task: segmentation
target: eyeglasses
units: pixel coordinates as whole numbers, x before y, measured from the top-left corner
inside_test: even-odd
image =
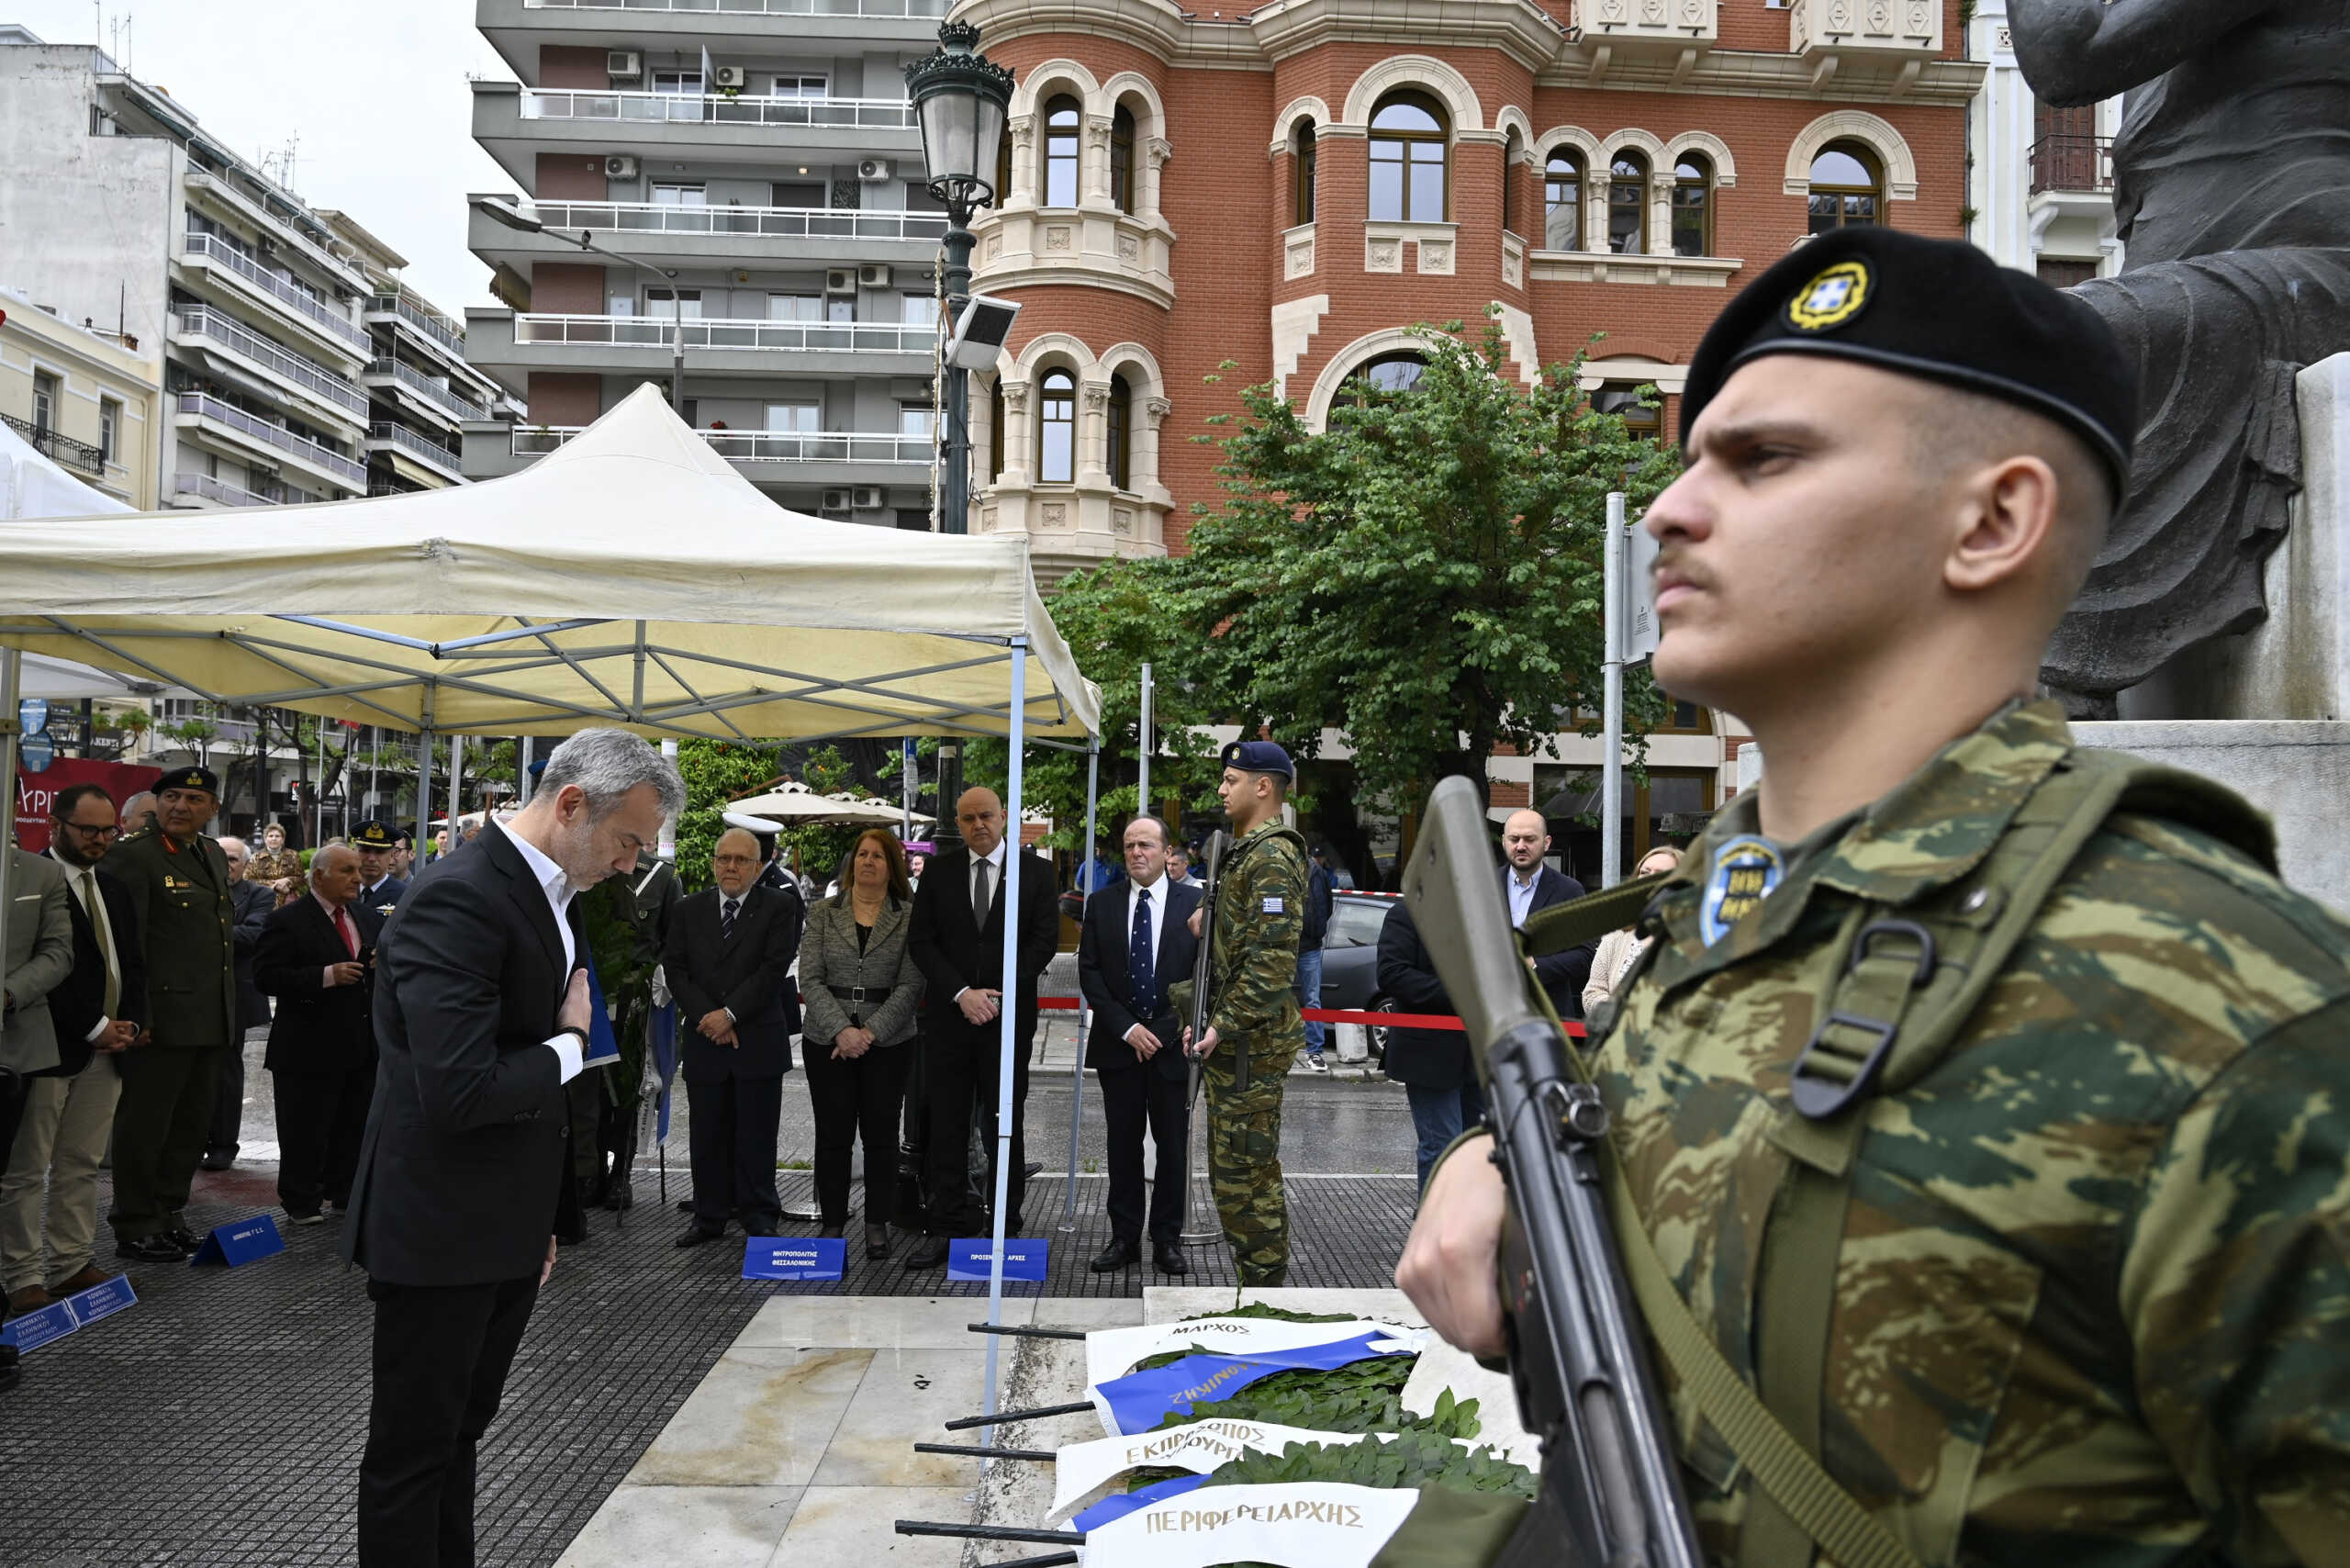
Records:
[[[73,829],[78,834],[94,837],[109,837],[120,835],[122,830],[118,823],[113,823],[95,825],[74,823],[69,820],[60,820],[59,825]]]

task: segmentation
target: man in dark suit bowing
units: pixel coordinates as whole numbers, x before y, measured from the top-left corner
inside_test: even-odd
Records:
[[[662,960],[663,973],[678,1007],[695,1205],[693,1222],[675,1245],[687,1249],[721,1238],[731,1216],[750,1235],[775,1235],[780,1219],[775,1167],[783,1078],[792,1068],[789,1027],[780,998],[798,943],[797,905],[760,882],[760,848],[752,833],[731,827],[718,838],[711,862],[716,886],[685,898],[671,921]]]
[[[554,1267],[557,1234],[580,1235],[563,1086],[579,1072],[590,1019],[584,924],[574,904],[576,891],[631,868],[686,799],[677,769],[643,741],[616,729],[585,729],[556,747],[531,803],[463,853],[434,862],[412,884],[380,937],[374,1014],[380,1069],[341,1246],[344,1257],[365,1267],[376,1310],[373,1350],[375,1394],[357,1506],[361,1568],[473,1568],[475,1448],[494,1413],[537,1294]]]
[[[926,982],[921,1036],[929,1122],[925,1157],[931,1204],[926,1240],[906,1259],[909,1269],[943,1267],[952,1238],[980,1234],[981,1208],[968,1194],[967,1151],[974,1106],[984,1123],[989,1158],[988,1192],[995,1189],[1001,1092],[1001,1011],[1013,1007],[1014,1088],[1006,1196],[1005,1235],[1019,1233],[1025,1184],[1024,1108],[1032,1048],[1038,1018],[1037,982],[1058,947],[1058,924],[1053,868],[1042,857],[1022,855],[1018,909],[1013,913],[1015,974],[1003,975],[1006,904],[1002,890],[1010,857],[1003,805],[992,790],[974,787],[957,799],[957,812],[964,845],[932,860],[915,893],[909,948]]]
[[[1093,1271],[1105,1272],[1138,1262],[1145,1216],[1142,1150],[1146,1124],[1157,1148],[1148,1229],[1158,1271],[1174,1276],[1188,1272],[1180,1240],[1185,1211],[1184,1168],[1188,1132],[1187,1063],[1181,1047],[1181,1026],[1167,988],[1191,974],[1198,943],[1187,925],[1203,890],[1172,881],[1168,871],[1170,844],[1166,823],[1154,816],[1137,816],[1127,824],[1122,842],[1125,878],[1095,893],[1089,902],[1080,940],[1080,987],[1093,1015],[1086,1062],[1098,1072],[1104,1106],[1112,1242],[1091,1261]]]
[[[1515,926],[1522,927],[1530,913],[1585,895],[1583,884],[1543,863],[1551,845],[1546,821],[1539,812],[1525,808],[1512,812],[1504,824],[1502,883]],[[1534,972],[1561,1020],[1582,1017],[1581,997],[1596,948],[1596,940],[1534,960]]]
[[[272,1073],[275,1117],[281,1148],[278,1196],[292,1224],[321,1224],[323,1204],[347,1208],[375,1080],[375,1056],[371,1013],[375,956],[383,919],[360,899],[364,873],[359,854],[345,845],[330,845],[316,851],[309,868],[308,891],[268,915],[252,965],[253,983],[278,1000],[263,1065]]]

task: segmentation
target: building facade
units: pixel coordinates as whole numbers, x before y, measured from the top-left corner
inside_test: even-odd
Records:
[[[0,32],[0,249],[17,286],[72,321],[90,318],[153,350],[159,361],[162,404],[152,431],[160,505],[203,508],[344,499],[369,491],[374,429],[379,422],[366,372],[382,357],[374,330],[398,305],[378,307],[380,285],[355,246],[293,193],[229,151],[168,93],[129,75],[95,47],[48,45],[19,28]],[[458,475],[453,456],[440,469],[443,482]]]
[[[2117,232],[2113,199],[2112,140],[2120,127],[2121,102],[2118,96],[2089,106],[2061,107],[2039,102],[2021,74],[2010,39],[2006,0],[1976,0],[1969,28],[1973,57],[1986,62],[1985,84],[1969,107],[1969,238],[2004,264],[2032,272],[2060,287],[2119,272],[2123,263],[2123,244]]]
[[[0,280],[0,421],[77,479],[139,510],[154,510],[159,359],[133,335],[63,319],[59,312]]]
[[[631,259],[589,254],[559,234],[520,232],[475,208],[469,237],[509,308],[468,311],[471,359],[528,405],[521,421],[474,421],[464,431],[464,471],[476,478],[510,472],[559,445],[643,382],[670,383],[674,333],[682,328],[682,415],[750,481],[789,509],[885,526],[932,527],[938,254],[946,218],[930,197],[901,66],[929,52],[945,0],[733,0],[720,7],[684,0],[480,0],[476,21],[516,80],[474,83],[474,134],[519,186],[523,215]]]

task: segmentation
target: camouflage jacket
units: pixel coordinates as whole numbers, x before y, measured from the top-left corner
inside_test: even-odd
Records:
[[[2070,1568],[2342,1561],[2350,1517],[2350,928],[2213,838],[2160,820],[2115,815],[2072,863],[1977,1009],[1933,1068],[1867,1109],[1828,1328],[1821,1429],[1827,1468],[1930,1565],[2064,1562]],[[1856,898],[1901,904],[1964,884],[2023,800],[2073,745],[2054,704],[2011,707],[1953,744],[1803,862],[1710,948],[1699,937],[1700,896],[1715,848],[1740,822],[1728,811],[1652,907],[1657,955],[1628,994],[1598,1062],[1631,1193],[1665,1263],[1732,1365],[1755,1379],[1758,1289],[1771,1218],[1791,1163],[1770,1137],[1786,1108],[1789,1068],[1809,1036],[1841,919]],[[1721,1440],[1676,1391],[1674,1411],[1708,1553],[1729,1560],[1748,1487]]]
[[[1277,1039],[1302,1035],[1295,988],[1297,957],[1304,924],[1308,864],[1303,837],[1276,819],[1256,828],[1227,848],[1220,866],[1214,913],[1215,939],[1210,975],[1210,1025],[1223,1040],[1246,1036]],[[1170,999],[1189,996],[1187,984],[1169,990]]]

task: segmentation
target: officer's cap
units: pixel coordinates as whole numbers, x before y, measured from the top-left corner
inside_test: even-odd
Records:
[[[166,773],[156,784],[157,793],[173,790],[199,790],[217,798],[219,794],[218,777],[212,769],[199,766],[191,766]]]
[[[1681,436],[1684,448],[1702,411],[1739,365],[1764,354],[1799,353],[1847,359],[1945,383],[2015,404],[2054,420],[2085,441],[2109,465],[2118,497],[2125,490],[2137,424],[2136,375],[2111,330],[2090,306],[2024,272],[2002,267],[1973,245],[1874,226],[1851,226],[1812,239],[1772,265],[1733,300],[1706,334],[1694,356],[1681,403]]]
[[[397,839],[392,828],[379,821],[369,821],[359,824],[349,840],[356,848],[391,849],[397,846]]]
[[[1286,751],[1277,744],[1260,740],[1240,740],[1227,745],[1220,754],[1223,767],[1248,772],[1277,774],[1288,779],[1294,780],[1294,767]]]

